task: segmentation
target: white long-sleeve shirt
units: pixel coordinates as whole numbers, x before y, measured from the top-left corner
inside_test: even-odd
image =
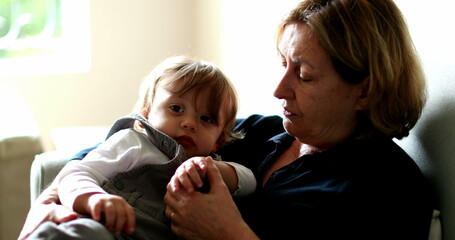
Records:
[[[167,163],[170,159],[151,142],[145,134],[137,132],[131,129],[125,129],[119,131],[110,137],[103,143],[89,153],[83,160],[76,163],[69,163],[64,167],[57,177],[59,182],[58,189],[58,194],[63,205],[72,209],[75,199],[79,196],[88,193],[98,192],[105,193],[101,186],[110,179],[121,173],[149,164]],[[256,180],[251,170],[239,164],[231,162],[225,162],[235,169],[238,177],[238,190],[233,194],[236,196],[243,196],[252,193],[256,187]]]

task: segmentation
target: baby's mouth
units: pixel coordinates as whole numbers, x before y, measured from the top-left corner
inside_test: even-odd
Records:
[[[189,136],[183,135],[185,136],[182,136],[175,138],[176,141],[184,147],[186,148],[187,147],[195,146],[195,144],[192,138]]]

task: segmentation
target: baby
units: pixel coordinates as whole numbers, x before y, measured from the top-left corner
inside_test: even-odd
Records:
[[[237,110],[237,97],[233,86],[219,69],[211,63],[193,60],[183,57],[173,57],[166,60],[155,68],[145,80],[141,87],[141,95],[136,106],[136,114],[119,119],[113,126],[106,141],[93,150],[79,163],[68,163],[58,176],[58,193],[63,205],[91,218],[84,218],[52,227],[40,227],[37,231],[53,232],[55,239],[71,239],[70,235],[75,232],[79,238],[103,238],[107,239],[118,238],[151,239],[172,239],[176,236],[170,231],[169,220],[164,216],[165,205],[163,200],[167,184],[177,169],[182,172],[183,187],[190,191],[202,188],[207,158],[195,156],[209,156],[219,158],[213,154],[219,147],[242,136],[232,132]],[[243,166],[230,162],[214,161],[231,193],[237,196],[248,194],[255,190],[256,182],[252,172]],[[114,234],[102,233],[101,223]]]

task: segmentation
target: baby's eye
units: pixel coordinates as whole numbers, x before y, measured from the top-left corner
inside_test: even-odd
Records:
[[[212,119],[210,116],[202,116],[200,117],[201,121],[202,121],[206,123],[214,123],[213,117]]]
[[[183,108],[181,106],[177,105],[174,105],[170,106],[170,109],[175,112],[179,112],[179,113],[183,112]]]

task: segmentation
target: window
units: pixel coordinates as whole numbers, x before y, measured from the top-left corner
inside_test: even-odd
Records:
[[[275,33],[276,27],[283,15],[298,3],[301,0],[270,1],[254,0],[248,1],[221,1],[221,38],[221,52],[223,60],[223,69],[236,87],[239,95],[240,102],[239,117],[245,117],[255,113],[266,115],[282,114],[281,101],[274,97],[273,93],[282,76],[282,72],[281,61],[276,52],[275,39]],[[257,10],[258,6],[261,6],[261,11]]]
[[[1,0],[0,5],[0,67],[3,74],[19,75],[68,73],[87,72],[91,65],[90,56],[89,0]]]

